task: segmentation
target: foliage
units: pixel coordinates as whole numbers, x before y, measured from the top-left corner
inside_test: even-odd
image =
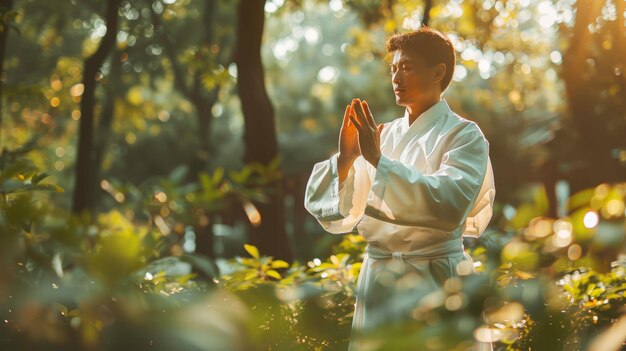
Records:
[[[2,192],[7,200],[2,203],[2,266],[1,313],[6,322],[1,328],[3,346],[35,348],[91,349],[128,348],[146,343],[163,350],[174,344],[181,350],[196,348],[198,340],[205,340],[207,350],[218,340],[225,349],[343,349],[348,344],[356,287],[365,242],[358,235],[346,235],[328,258],[293,264],[262,255],[252,244],[243,246],[249,256],[228,260],[220,277],[204,258],[184,252],[172,255],[158,226],[127,217],[124,210],[104,213],[94,220],[73,217],[35,201],[41,190],[58,189],[53,185],[38,188],[43,173],[23,159],[24,151],[4,151],[1,164]],[[620,251],[603,245],[616,234],[611,223],[623,223],[624,184],[603,184],[575,195],[569,200],[570,215],[555,220],[541,215],[546,208],[540,195],[535,203],[523,204],[500,231],[492,230],[469,246],[480,273],[451,278],[439,292],[397,289],[392,304],[372,313],[412,310],[412,319],[389,324],[370,334],[351,336],[375,349],[399,348],[420,343],[433,350],[461,349],[479,340],[491,338],[507,350],[547,347],[558,348],[566,343],[585,346],[624,313],[615,306],[623,306],[626,280],[622,265],[601,273],[585,267],[604,267],[600,257]],[[217,185],[223,173],[205,177],[206,188],[226,189]],[[170,193],[178,185],[159,184],[170,200],[177,198]],[[189,264],[199,267],[210,279],[189,272]],[[230,329],[218,328],[213,323],[217,320],[230,325]],[[224,197],[208,196],[218,204]],[[150,202],[141,203],[150,213]],[[205,317],[196,315],[198,308]]]
[[[189,313],[189,304],[214,298],[211,292],[214,282],[210,280],[191,280],[195,275],[175,273],[189,263],[201,265],[204,259],[190,254],[164,258],[160,247],[162,235],[152,227],[129,220],[122,212],[116,211],[101,214],[96,221],[75,217],[37,201],[42,190],[59,189],[51,182],[44,187],[39,181],[44,177],[23,156],[23,149],[13,153],[5,149],[1,157],[0,176],[3,180],[0,190],[5,200],[0,203],[0,233],[2,261],[0,267],[0,314],[5,322],[0,327],[2,348],[53,349],[76,349],[115,348],[115,344],[125,346],[153,343],[158,348],[169,349],[166,345],[176,338],[186,348],[195,343],[193,333],[186,336],[173,334],[167,321]],[[126,340],[124,325],[135,328],[138,333]],[[159,330],[166,331],[159,340]],[[114,335],[112,340],[108,341],[106,335]]]
[[[505,232],[489,231],[469,250],[480,273],[451,279],[435,296],[419,290],[399,291],[392,300],[399,304],[398,310],[412,310],[415,319],[401,323],[392,323],[358,339],[362,346],[374,349],[398,349],[419,343],[430,350],[463,349],[478,340],[493,340],[498,349],[514,350],[539,349],[558,349],[567,344],[583,348],[624,313],[618,306],[623,306],[626,281],[623,267],[618,265],[605,273],[599,273],[584,267],[590,266],[603,267],[598,258],[607,254],[606,247],[598,247],[597,242],[582,233],[592,230],[592,238],[602,237],[608,228],[603,226],[604,222],[616,220],[615,216],[603,216],[601,210],[608,201],[593,204],[600,214],[599,223],[593,224],[574,214],[582,208],[589,211],[577,193],[570,200],[571,216],[552,220],[542,215],[547,209],[538,188],[534,203],[523,204],[505,227]],[[268,286],[274,291],[273,302],[280,301],[282,308],[258,318],[272,320],[288,320],[303,328],[300,321],[314,296],[327,299],[325,312],[317,311],[322,325],[330,323],[339,328],[350,321],[353,309],[355,285],[365,242],[357,235],[346,235],[343,241],[334,247],[335,254],[324,261],[316,259],[307,263],[306,268],[297,264],[287,267],[269,257],[261,257],[254,247],[245,247],[252,258],[237,258],[231,262],[234,272],[223,276],[220,285],[241,296],[253,311],[262,306],[254,295],[267,293]],[[329,333],[323,339],[302,336],[315,331],[300,328],[296,334],[292,327],[289,339],[263,340],[260,344],[307,349],[333,349],[332,345],[339,345],[350,335],[347,329],[340,335]],[[603,194],[602,200],[624,200],[623,184],[603,184],[584,193]],[[284,273],[269,274],[275,262],[285,269]],[[314,293],[310,288],[311,283],[322,289]],[[390,300],[382,309],[395,308]],[[617,192],[621,197],[606,197]],[[623,213],[618,219],[623,226]],[[334,319],[324,319],[331,314]]]

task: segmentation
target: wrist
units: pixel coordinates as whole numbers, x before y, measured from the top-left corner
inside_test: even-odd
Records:
[[[346,156],[340,153],[338,155],[338,162],[340,162],[344,164],[349,164],[353,163],[357,156],[350,157],[346,157]]]
[[[376,169],[377,168],[380,160],[382,156],[382,154],[378,154],[373,160],[373,165]]]

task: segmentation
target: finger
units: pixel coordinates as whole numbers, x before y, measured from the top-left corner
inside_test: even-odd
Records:
[[[361,122],[357,120],[357,118],[354,114],[350,114],[349,119],[354,126],[359,130],[362,130],[361,126]]]
[[[356,99],[352,108],[356,113],[359,118],[359,121],[363,123],[367,123],[367,117],[365,117],[365,111],[363,111],[363,107],[361,104],[361,99]]]
[[[378,128],[373,118],[373,114],[372,114],[370,109],[369,106],[366,101],[362,101],[362,106],[364,110],[367,117],[368,121],[373,128],[376,129]]]
[[[360,100],[361,99],[354,99],[352,107],[352,112],[353,110],[355,116],[361,124],[363,126],[366,122],[366,117],[365,117],[361,107]]]
[[[351,105],[347,105],[344,113],[343,122],[342,126],[347,126],[349,124],[350,106]]]
[[[350,119],[357,129],[359,133],[363,133],[363,130],[361,126],[358,121],[357,121],[353,115],[352,116],[351,114]]]
[[[384,127],[384,124],[380,124],[377,129],[378,129],[379,134],[382,134],[382,131]]]
[[[369,122],[366,117],[361,104],[361,100],[357,98],[356,105],[358,106],[351,108],[356,111],[358,115],[358,121],[360,124],[361,130],[361,134],[364,135],[371,135],[375,133],[375,129],[372,129],[372,128]]]
[[[348,105],[348,116],[347,118],[348,124],[350,127],[354,127],[354,124],[349,117],[351,116],[355,116],[354,109],[352,105],[350,105],[352,104]]]
[[[362,126],[365,127],[369,127],[373,133],[374,132],[376,131],[376,127],[375,122],[373,125],[366,114],[365,109],[363,103],[363,101],[359,100],[358,103],[358,110],[360,114],[360,119],[364,125]]]

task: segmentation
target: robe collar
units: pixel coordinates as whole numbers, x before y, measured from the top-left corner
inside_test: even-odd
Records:
[[[413,134],[424,129],[436,121],[444,115],[452,111],[451,110],[445,99],[440,99],[438,102],[425,111],[409,126],[409,116],[408,107],[405,111],[402,121],[402,130],[404,135],[410,130],[412,135]]]

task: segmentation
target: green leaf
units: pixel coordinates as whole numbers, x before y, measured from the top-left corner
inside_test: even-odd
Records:
[[[198,275],[195,273],[190,273],[192,274],[187,274],[177,278],[177,282],[182,285],[186,284],[189,280],[196,278]]]
[[[225,171],[223,167],[217,167],[213,174],[212,179],[212,181],[216,184],[218,184],[223,178]]]
[[[604,291],[604,289],[600,287],[596,287],[598,288],[593,289],[589,295],[592,297],[596,298],[600,296]]]
[[[245,258],[241,257],[243,258],[238,258],[238,261],[242,264],[251,268],[258,268],[260,264],[259,260],[257,259],[249,258]]]
[[[546,187],[541,186],[536,189],[533,194],[534,201],[536,208],[536,209],[539,214],[540,215],[545,214],[548,210],[549,206],[547,194],[545,188]]]
[[[279,260],[274,260],[273,262],[272,260],[271,267],[274,268],[287,268],[289,267],[289,263],[285,262],[287,261]]]
[[[169,179],[174,183],[177,184],[181,182],[187,174],[188,170],[186,165],[181,165],[172,170],[169,175]]]
[[[64,189],[59,186],[55,184],[38,184],[32,187],[35,188],[31,190],[42,190],[60,192],[64,192]]]
[[[587,295],[591,295],[591,292],[595,289],[596,285],[597,284],[592,283],[587,286],[586,293]]]
[[[4,192],[9,193],[16,193],[32,191],[47,191],[64,192],[64,189],[59,186],[55,184],[44,184],[30,185],[26,185],[19,187],[13,182],[6,182],[10,184],[8,187],[3,189]]]
[[[567,201],[567,210],[572,211],[579,208],[583,206],[588,206],[594,194],[595,190],[593,187],[588,189],[582,190],[570,196]]]
[[[243,280],[245,281],[250,280],[257,277],[258,275],[256,270],[254,270],[249,272],[244,276]]]
[[[257,259],[259,258],[259,252],[257,248],[255,246],[247,244],[244,244],[244,247],[247,252],[253,257]]]
[[[281,276],[277,271],[273,270],[268,270],[264,272],[268,276],[279,280],[283,278]]]
[[[280,166],[282,161],[282,157],[279,155],[278,155],[274,157],[267,167],[269,171],[274,172],[278,170]]]
[[[42,180],[49,176],[50,175],[44,172],[43,173],[37,174],[31,179],[32,184],[37,184]]]

